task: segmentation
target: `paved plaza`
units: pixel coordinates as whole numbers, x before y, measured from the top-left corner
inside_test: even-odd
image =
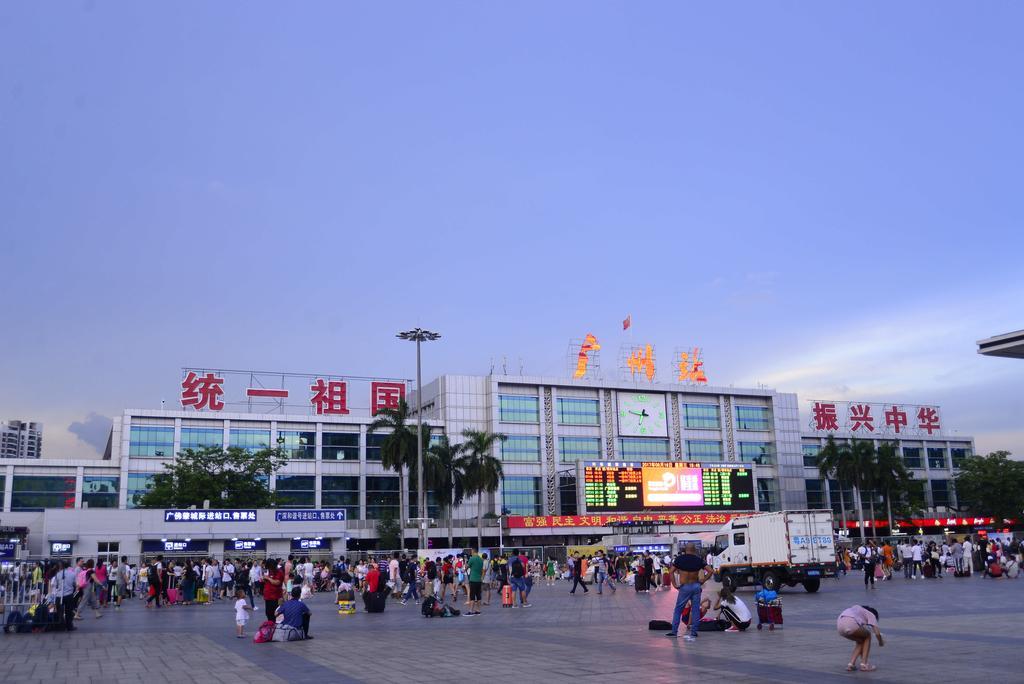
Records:
[[[906,581],[900,577],[866,592],[859,575],[825,582],[819,594],[807,594],[800,588],[783,592],[785,627],[774,632],[704,633],[695,644],[671,639],[646,629],[649,618],[670,618],[674,591],[643,595],[625,587],[615,594],[567,596],[567,583],[535,588],[530,609],[504,609],[492,602],[479,617],[422,619],[417,606],[391,602],[384,614],[339,616],[326,593],[312,600],[314,641],[253,645],[250,635],[262,612],[259,600],[246,641],[234,638],[233,611],[228,603],[145,611],[138,600],[119,612],[109,609],[101,620],[86,616],[75,633],[5,635],[0,640],[0,682],[215,682],[406,682],[472,680],[562,681],[642,678],[644,682],[713,681],[745,682],[914,681],[1021,682],[1020,665],[1024,644],[1021,616],[1024,582],[974,578]],[[847,673],[843,670],[853,644],[836,636],[836,614],[856,602],[878,607],[887,646],[871,650],[875,673]],[[751,590],[743,589],[740,595],[752,606]]]

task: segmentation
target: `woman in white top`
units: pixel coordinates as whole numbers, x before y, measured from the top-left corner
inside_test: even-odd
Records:
[[[730,625],[724,632],[737,632],[746,630],[751,625],[752,615],[745,603],[727,586],[722,586],[719,596],[714,608],[720,611],[719,618],[729,621]]]

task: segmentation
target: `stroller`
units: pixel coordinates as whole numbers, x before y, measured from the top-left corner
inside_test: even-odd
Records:
[[[770,631],[774,631],[776,625],[783,625],[782,602],[777,592],[761,588],[760,592],[756,590],[755,597],[758,619],[757,629],[761,630],[766,623]]]

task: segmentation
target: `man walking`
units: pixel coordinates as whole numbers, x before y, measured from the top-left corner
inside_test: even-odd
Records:
[[[479,615],[482,597],[483,564],[483,558],[474,550],[468,561],[469,601],[470,605],[466,615],[471,616]]]
[[[61,618],[67,631],[72,631],[76,629],[73,625],[76,607],[75,595],[76,589],[77,568],[71,566],[68,561],[63,561],[56,587],[58,602]]]
[[[973,570],[973,560],[974,546],[968,537],[965,536],[962,546],[963,556],[963,570],[970,576]]]
[[[700,606],[702,585],[711,575],[712,571],[696,553],[696,546],[691,543],[686,545],[685,552],[676,558],[673,563],[672,586],[676,588],[678,592],[673,616],[672,629],[666,636],[670,638],[676,638],[683,610],[686,603],[690,603],[690,633],[684,637],[684,641],[691,642],[697,640],[700,617]]]
[[[912,550],[910,545],[905,539],[898,547],[903,569],[904,577],[906,579],[912,579],[913,563]]]
[[[598,595],[602,595],[603,584],[607,581],[609,587],[613,593],[617,590],[609,576],[608,562],[603,550],[599,550],[594,562],[595,568],[594,579]]]
[[[571,559],[572,587],[569,593],[574,596],[577,586],[582,586],[584,594],[589,593],[587,587],[583,581],[582,570],[582,561],[578,554],[577,554]]]

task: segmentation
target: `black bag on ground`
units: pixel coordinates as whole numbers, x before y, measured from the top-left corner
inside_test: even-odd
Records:
[[[434,617],[434,611],[437,601],[433,596],[424,598],[421,607],[421,612],[424,617]]]
[[[387,599],[387,591],[382,592],[365,592],[363,595],[364,604],[368,613],[381,613],[385,610]]]
[[[651,620],[649,623],[649,630],[664,631],[671,631],[672,627],[671,622],[664,620]]]

